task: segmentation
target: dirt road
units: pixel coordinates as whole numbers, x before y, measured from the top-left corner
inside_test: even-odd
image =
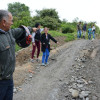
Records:
[[[100,52],[100,41],[98,40],[91,41],[87,40],[77,40],[72,42],[64,44],[63,46],[58,48],[56,54],[50,57],[49,65],[46,67],[40,66],[38,63],[37,68],[38,69],[35,74],[33,74],[31,79],[23,84],[24,85],[20,86],[21,90],[14,94],[14,100],[96,100],[100,100],[100,56],[99,58]],[[74,90],[75,89],[79,91],[79,96],[75,99],[72,96],[72,90]],[[81,97],[80,95],[82,95],[83,91],[88,91],[88,92],[87,96],[85,96]]]

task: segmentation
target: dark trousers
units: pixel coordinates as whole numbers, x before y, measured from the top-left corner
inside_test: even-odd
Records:
[[[39,57],[40,51],[40,41],[35,41],[35,46],[33,45],[32,55],[32,59],[33,59],[36,48],[37,46],[37,59]]]
[[[0,100],[13,100],[13,80],[0,80]]]

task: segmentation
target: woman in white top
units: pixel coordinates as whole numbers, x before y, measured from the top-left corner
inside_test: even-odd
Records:
[[[95,27],[93,23],[92,30],[93,39],[95,39]]]

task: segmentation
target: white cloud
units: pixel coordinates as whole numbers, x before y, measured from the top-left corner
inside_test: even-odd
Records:
[[[81,20],[88,21],[88,22],[91,21],[96,21],[99,26],[100,26],[100,18],[99,20],[100,16],[99,9],[100,9],[99,2],[99,0],[2,0],[4,1],[0,0],[1,3],[0,8],[1,9],[7,9],[7,4],[9,3],[18,2],[25,3],[25,6],[26,4],[35,15],[35,10],[40,10],[44,8],[55,8],[59,15],[61,19],[65,19],[64,18],[68,20],[68,21],[72,21],[73,19],[77,17]]]

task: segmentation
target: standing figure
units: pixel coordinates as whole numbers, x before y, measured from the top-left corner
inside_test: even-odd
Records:
[[[34,30],[33,28],[29,27],[28,28],[24,26],[18,27],[20,28],[10,29],[10,28],[13,23],[13,17],[11,13],[5,10],[0,10],[0,100],[13,100],[13,85],[14,87],[13,80],[13,73],[15,69],[15,42],[16,42],[22,47],[26,47],[31,43],[30,32],[33,32]]]
[[[37,46],[37,59],[35,60],[39,61],[38,56],[39,58],[40,50],[40,45],[41,33],[44,29],[39,28],[41,27],[40,23],[36,23],[35,27],[38,29],[33,33],[32,34],[32,44],[33,48],[32,53],[31,62],[34,62],[34,54]]]
[[[91,40],[91,38],[92,30],[91,25],[88,30],[88,39]]]
[[[81,38],[82,29],[81,24],[81,20],[77,26],[77,37],[78,39]]]
[[[92,31],[93,39],[95,39],[95,25],[93,23]]]
[[[48,64],[48,59],[50,51],[50,39],[54,41],[56,43],[58,42],[49,34],[48,33],[48,28],[46,26],[44,29],[44,34],[42,34],[41,39],[41,49],[43,53],[42,60],[42,66],[46,66],[44,65]]]
[[[83,26],[83,37],[85,40],[86,30],[87,24],[86,22]]]

